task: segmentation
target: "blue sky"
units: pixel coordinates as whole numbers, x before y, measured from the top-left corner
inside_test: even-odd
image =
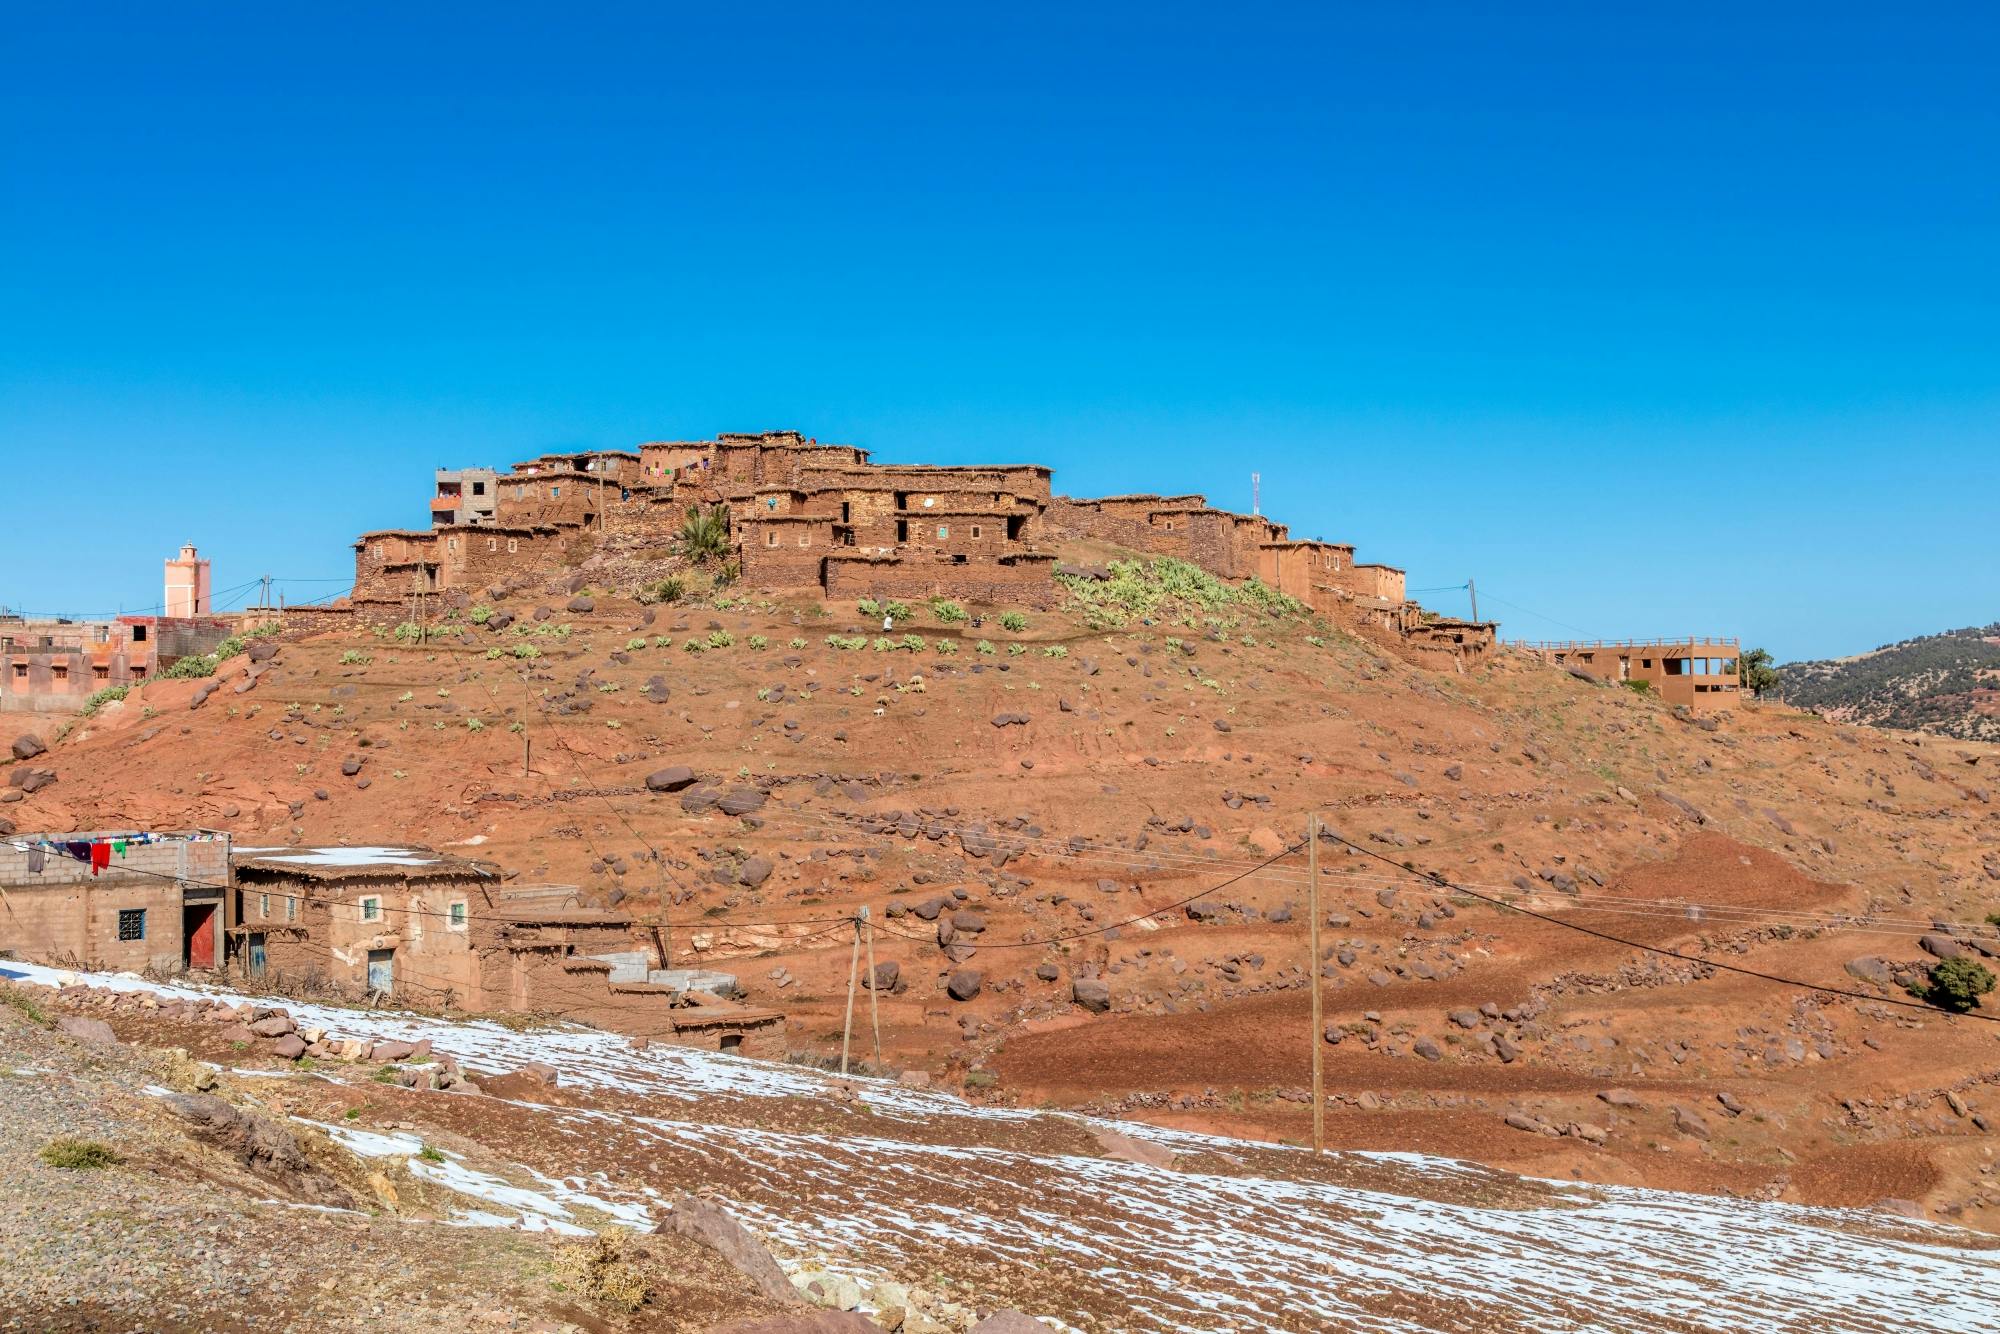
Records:
[[[0,604],[79,613],[158,603],[160,560],[187,539],[215,558],[218,589],[256,577],[341,580],[358,530],[424,522],[430,468],[727,430],[794,427],[896,460],[1046,462],[1066,493],[1196,490],[1241,509],[1260,470],[1267,513],[1408,570],[1412,589],[1477,581],[1505,635],[1737,633],[1788,658],[1851,652],[1906,635],[2000,617],[2000,12],[1989,6],[1386,6],[1205,6],[1136,6],[381,6],[14,6],[0,52],[0,458],[14,502],[0,528]]]

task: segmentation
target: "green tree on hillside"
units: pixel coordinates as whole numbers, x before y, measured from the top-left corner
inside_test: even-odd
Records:
[[[1929,970],[1927,987],[1919,993],[1924,999],[1942,1008],[1956,1012],[1964,1012],[1976,1007],[1980,996],[1993,991],[1996,981],[1994,974],[1983,965],[1968,957],[1941,960]]]
[[[1759,697],[1777,686],[1780,678],[1769,650],[1756,648],[1742,654],[1739,660],[1739,669],[1743,685]]]

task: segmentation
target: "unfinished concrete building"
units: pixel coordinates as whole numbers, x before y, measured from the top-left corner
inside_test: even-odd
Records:
[[[1517,645],[1554,664],[1581,671],[1598,679],[1638,686],[1670,703],[1701,713],[1734,707],[1741,701],[1740,640],[1733,637],[1690,636],[1676,639],[1533,641]]]

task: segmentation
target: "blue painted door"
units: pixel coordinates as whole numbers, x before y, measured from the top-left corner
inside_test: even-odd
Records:
[[[372,993],[393,994],[393,950],[372,950],[368,952],[366,973],[368,990]]]

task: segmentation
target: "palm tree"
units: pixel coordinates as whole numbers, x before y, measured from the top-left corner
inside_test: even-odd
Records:
[[[679,530],[678,539],[681,552],[688,560],[699,562],[719,558],[728,552],[728,511],[721,504],[709,509],[695,503],[688,508]]]

